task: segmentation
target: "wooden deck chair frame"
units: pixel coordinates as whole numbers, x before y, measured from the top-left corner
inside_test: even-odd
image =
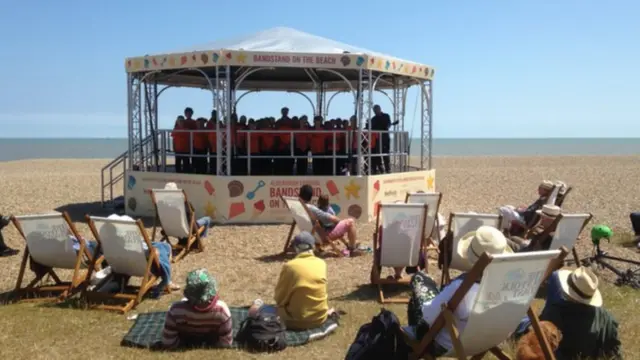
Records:
[[[342,257],[342,254],[336,244],[337,240],[341,242],[346,246],[348,246],[347,242],[342,238],[334,240],[329,239],[327,233],[313,213],[311,213],[306,204],[298,198],[281,196],[280,199],[284,204],[286,208],[290,211],[289,206],[286,200],[300,201],[313,225],[311,233],[315,236],[316,234],[320,239],[322,244],[315,246],[319,249],[330,245],[334,251],[338,256]],[[297,224],[294,218],[290,228],[290,229],[286,238],[283,250],[283,254],[286,254],[290,247],[294,231]]]
[[[72,277],[70,281],[62,281],[53,268],[49,268],[45,273],[38,275],[24,287],[22,287],[26,270],[27,263],[30,258],[30,253],[27,243],[27,238],[20,223],[19,217],[12,216],[11,221],[19,233],[25,241],[25,247],[14,292],[17,300],[24,301],[50,301],[54,300],[61,301],[81,291],[87,284],[87,280],[90,279],[91,269],[83,277],[81,274],[81,268],[84,260],[88,267],[97,266],[102,262],[103,258],[94,259],[93,254],[90,253],[85,241],[80,235],[66,211],[60,214],[46,214],[41,216],[61,216],[65,221],[70,232],[79,242],[79,248]],[[36,285],[48,275],[56,282],[52,285]],[[57,296],[47,296],[25,299],[21,299],[26,295],[39,295],[41,294],[56,294]]]
[[[434,250],[438,253],[438,248],[432,237],[433,228],[431,232],[426,234],[427,240],[427,250]],[[438,212],[441,204],[442,198],[442,192],[433,192],[433,194],[438,194],[438,198],[437,207],[435,211],[434,229],[437,229],[439,224],[438,221]],[[414,194],[426,194],[424,193],[417,193],[407,192],[405,199],[405,203],[408,203],[410,196]],[[438,234],[438,242],[443,240],[439,238],[439,231]]]
[[[582,232],[588,223],[592,220],[593,216],[591,213],[588,213],[588,216],[582,225],[580,230],[578,233],[578,238],[575,239],[575,243],[571,250],[574,263],[575,261],[576,266],[580,266],[581,263],[575,246],[577,243],[579,236]],[[563,213],[557,216],[555,220],[546,228],[545,228],[543,232],[540,236],[541,237],[548,235],[552,230],[555,231],[563,218]],[[528,231],[524,238],[529,237],[529,231]],[[531,244],[534,245],[536,244]]]
[[[419,340],[413,338],[400,327],[399,329],[405,341],[412,349],[411,359],[433,359],[433,357],[425,353],[431,342],[435,340],[436,335],[444,328],[449,331],[457,358],[461,360],[466,360],[468,358],[463,345],[460,340],[460,334],[456,327],[453,314],[460,303],[476,281],[481,277],[485,269],[492,261],[492,256],[484,252],[466,276],[460,286],[453,295],[450,301],[442,306],[442,310],[426,334]],[[555,357],[548,341],[542,330],[539,319],[535,311],[529,306],[527,314],[530,319],[532,327],[538,339],[544,354],[546,360],[555,360]],[[566,248],[562,247],[557,258],[552,259],[543,278],[543,282],[547,280],[551,273],[561,267],[568,252]],[[497,346],[496,346],[482,353],[471,356],[472,360],[481,359],[488,353],[493,354],[496,358],[508,360],[512,359]]]
[[[447,227],[447,236],[445,237],[451,238],[451,241],[446,241],[443,245],[443,253],[441,253],[443,257],[443,265],[441,279],[441,287],[451,282],[450,267],[449,263],[452,261],[449,259],[449,255],[452,254],[454,244],[453,243],[453,238],[449,235],[452,234],[452,225],[455,220],[456,212],[451,212],[449,215],[449,221]],[[503,218],[501,215],[497,214],[496,219],[498,225],[497,229],[502,224]],[[488,214],[477,214],[480,215],[490,215]]]
[[[559,194],[556,200],[556,205],[560,207],[562,207],[564,202],[566,199],[566,198],[572,190],[573,188],[572,186],[568,186],[564,194],[562,195]]]
[[[164,232],[160,240],[161,241],[165,241],[169,243],[174,251],[178,251],[179,252],[172,257],[172,262],[177,262],[186,256],[191,250],[194,244],[196,245],[196,249],[201,252],[204,251],[204,245],[201,236],[205,229],[204,225],[196,229],[196,220],[195,211],[188,199],[186,192],[181,189],[183,196],[185,205],[187,205],[189,227],[190,227],[192,233],[188,238],[187,245],[172,244],[169,240],[169,236]],[[163,228],[161,218],[160,220],[157,202],[153,190],[149,190],[150,195],[155,209],[155,216],[151,240],[155,241],[157,227]]]
[[[380,216],[384,203],[381,203],[376,218],[375,228],[373,236],[373,260],[370,278],[371,284],[377,286],[379,299],[380,303],[384,304],[393,303],[407,304],[409,301],[409,297],[394,297],[396,298],[385,297],[384,292],[383,285],[410,285],[410,278],[394,279],[381,278],[382,269],[380,264],[381,258],[381,238],[382,234],[380,231]],[[427,204],[419,204],[424,206],[424,213],[422,221],[421,238],[421,243],[419,247],[420,253],[425,262],[425,268],[428,267],[428,260],[426,256],[426,238],[424,232],[425,232],[428,209]]]
[[[141,235],[149,250],[147,258],[146,271],[144,275],[140,286],[128,286],[128,288],[134,290],[134,294],[125,293],[122,286],[121,291],[117,293],[106,293],[95,291],[90,291],[84,290],[82,296],[90,304],[102,301],[121,301],[124,305],[115,305],[99,304],[91,307],[99,309],[114,311],[118,311],[125,314],[142,302],[143,298],[153,287],[158,278],[151,272],[152,266],[160,267],[157,255],[153,249],[151,241],[147,233],[141,220],[137,219],[135,222],[139,230]],[[102,250],[102,240],[93,219],[87,214],[86,219],[91,231],[98,244],[98,248]],[[95,286],[99,290],[101,286],[108,283],[116,275],[112,272],[99,283]],[[165,291],[171,293],[168,285]],[[90,271],[94,268],[90,266]]]

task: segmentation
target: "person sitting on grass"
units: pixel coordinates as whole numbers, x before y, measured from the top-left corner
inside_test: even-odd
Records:
[[[7,226],[10,222],[11,216],[4,216],[0,214],[0,257],[10,256],[15,255],[19,253],[19,250],[13,249],[6,245],[4,238],[2,234],[2,229]]]
[[[536,225],[529,231],[527,238],[519,236],[510,236],[507,240],[511,249],[518,252],[549,250],[554,237],[556,229],[552,229],[549,227],[553,226],[556,219],[561,214],[561,209],[555,205],[544,205],[541,210],[537,210],[537,214],[541,217]]]
[[[514,232],[520,232],[522,229],[522,225],[528,225],[534,220],[537,210],[539,210],[547,203],[548,199],[552,192],[554,187],[554,183],[548,180],[544,180],[538,187],[538,199],[528,206],[524,206],[514,207],[509,205],[503,206],[498,209],[503,218],[503,223],[507,230]]]
[[[602,307],[603,303],[602,296],[598,288],[599,282],[597,277],[590,268],[580,267],[574,270],[558,270],[551,274],[546,287],[547,294],[544,307],[539,317],[543,321],[548,321],[552,323],[559,329],[563,336],[556,353],[556,359],[594,358],[621,359],[621,343],[618,336],[618,323],[610,313]],[[525,317],[514,334],[517,339],[531,330],[529,317]]]
[[[203,233],[199,235],[204,238],[208,235],[208,231],[212,223],[212,219],[207,216],[196,219],[194,227],[191,231],[195,233],[199,228],[204,227]],[[167,190],[180,190],[175,182],[170,182],[166,183],[164,189]],[[189,202],[185,202],[185,212],[187,215],[187,224],[190,221],[189,216],[193,207]],[[187,238],[182,238],[178,240],[178,245],[185,246],[188,240]],[[165,233],[162,229],[161,233],[164,237]]]
[[[151,270],[153,274],[160,277],[161,281],[154,291],[154,296],[158,297],[163,290],[168,287],[171,291],[180,290],[179,286],[171,281],[171,275],[172,271],[171,264],[172,254],[171,249],[171,245],[166,242],[152,242],[151,244],[159,262],[159,268],[152,266]],[[123,242],[121,246],[124,247],[125,240],[117,231],[116,227],[113,224],[107,223],[100,228],[100,235],[101,239],[117,239]],[[118,220],[135,221],[127,215],[120,216],[117,214],[113,214],[106,217],[109,219]],[[121,281],[126,285],[129,280],[130,276],[119,276],[115,279]],[[111,283],[99,290],[102,291],[109,291],[113,288]],[[149,250],[145,242],[141,244],[148,257]]]
[[[313,252],[315,245],[315,238],[310,232],[302,232],[293,239],[293,246],[297,254],[296,257],[283,265],[275,290],[274,300],[277,306],[264,305],[261,300],[255,300],[249,311],[250,316],[259,313],[276,313],[283,321],[287,329],[300,330],[312,329],[321,326],[334,311],[328,307],[327,280],[327,267],[325,261],[315,256]]]
[[[305,184],[300,188],[299,195],[300,200],[307,205],[309,210],[325,229],[328,237],[331,241],[339,239],[347,235],[348,239],[348,248],[344,251],[344,255],[352,256],[360,254],[356,243],[357,237],[355,223],[354,219],[350,218],[341,220],[335,216],[327,212],[323,211],[311,203],[313,195],[313,189],[311,185]]]
[[[167,349],[175,349],[179,347],[198,347],[207,346],[228,347],[232,345],[233,338],[231,313],[226,303],[219,299],[217,281],[206,269],[198,269],[188,273],[184,293],[185,298],[181,301],[173,304],[167,313],[163,331],[162,342],[163,347]]]
[[[415,327],[416,338],[420,338],[426,334],[442,311],[442,306],[448,302],[462,284],[466,273],[453,280],[440,291],[435,281],[422,272],[417,272],[411,279],[412,296],[407,307],[409,325]],[[512,252],[508,245],[505,237],[501,231],[493,227],[487,226],[481,226],[476,231],[465,234],[459,241],[455,250],[462,259],[466,259],[471,266],[475,263],[484,252],[493,255],[508,253]],[[462,333],[466,325],[480,287],[476,282],[465,295],[453,313],[457,330]],[[427,352],[435,358],[442,356],[453,348],[452,339],[448,330],[444,327],[435,337],[434,341],[429,345]]]

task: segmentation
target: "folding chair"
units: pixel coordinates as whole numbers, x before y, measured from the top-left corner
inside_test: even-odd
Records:
[[[562,207],[565,200],[568,195],[572,190],[573,188],[572,186],[568,186],[564,194],[559,194],[556,200],[556,202],[555,204],[560,207]]]
[[[421,358],[432,359],[426,352],[428,345],[435,340],[440,330],[448,331],[454,348],[442,357],[465,359],[470,356],[474,359],[482,359],[487,353],[491,353],[499,359],[511,359],[497,346],[511,335],[525,316],[529,316],[535,333],[540,343],[547,360],[555,359],[551,348],[540,327],[539,320],[530,305],[542,282],[563,263],[567,250],[563,248],[559,250],[555,250],[515,254],[491,255],[484,253],[468,273],[448,303],[443,304],[441,312],[422,339],[416,339],[411,329],[400,329],[406,341],[413,350],[412,358],[417,359]],[[459,329],[453,316],[458,306],[476,281],[480,280],[479,287],[473,306],[464,329]]]
[[[379,297],[380,303],[408,303],[409,298],[385,298],[382,285],[395,284],[409,285],[410,278],[396,279],[385,279],[381,278],[382,267],[415,267],[419,265],[421,255],[426,263],[426,242],[425,231],[427,220],[428,204],[386,203],[380,203],[373,240],[373,250],[374,254],[371,275],[371,283],[378,286]]]
[[[309,210],[305,203],[304,203],[298,198],[281,196],[282,201],[290,212],[292,216],[293,220],[285,242],[283,253],[286,253],[290,247],[296,225],[297,225],[301,232],[306,231],[314,235],[320,244],[318,247],[322,247],[327,245],[331,246],[338,256],[343,256],[335,243],[336,240],[330,240],[325,230],[321,224]],[[343,238],[339,239],[338,240],[343,242],[346,246],[347,244]]]
[[[144,296],[151,290],[158,278],[151,271],[153,266],[160,268],[159,261],[149,238],[140,220],[111,219],[100,217],[86,216],[89,226],[106,260],[111,268],[111,273],[99,282],[92,291],[84,291],[83,296],[91,306],[100,309],[119,311],[125,313],[134,308],[142,301]],[[116,276],[129,277],[142,277],[141,286],[128,286],[121,282],[119,291],[115,293],[100,292],[101,288],[112,281]],[[106,303],[119,302],[123,305],[104,304]]]
[[[186,193],[180,189],[176,190],[164,189],[152,189],[150,193],[156,212],[156,220],[154,224],[152,242],[155,238],[157,223],[162,229],[162,237],[161,241],[166,241],[178,252],[173,258],[173,263],[181,260],[192,248],[194,244],[198,251],[204,251],[204,245],[200,236],[205,230],[204,226],[198,228],[196,224],[195,212],[188,200]],[[187,245],[175,244],[171,244],[168,237],[173,237],[178,239],[187,238]],[[187,206],[189,210],[187,214]]]
[[[443,256],[443,265],[441,283],[441,287],[451,282],[450,269],[462,271],[469,271],[472,265],[468,261],[460,257],[453,251],[457,246],[460,239],[469,232],[477,230],[480,226],[490,226],[498,228],[502,221],[502,217],[496,214],[464,213],[455,212],[450,214],[446,239],[449,240],[444,242],[441,252],[441,256]]]
[[[575,246],[582,231],[594,216],[588,212],[583,214],[561,214],[545,229],[541,235],[541,237],[553,231],[555,231],[550,246],[550,250],[558,249],[562,247],[569,249],[572,253],[576,266],[580,266],[581,262],[577,253]]]
[[[442,194],[438,192],[421,192],[417,193],[406,193],[405,203],[410,203],[427,204],[428,208],[427,221],[425,229],[425,233],[427,237],[428,246],[427,250],[437,250],[437,244],[441,241],[439,232],[436,231],[436,239],[433,238],[434,229],[437,229],[438,223],[438,215],[440,203],[442,198]]]
[[[32,215],[12,217],[12,221],[17,230],[26,241],[26,245],[14,292],[20,300],[25,296],[33,295],[39,297],[23,300],[56,300],[61,301],[73,295],[86,285],[86,281],[90,277],[89,273],[81,274],[81,268],[85,268],[89,264],[99,265],[102,258],[95,260],[87,247],[85,241],[80,235],[66,212],[40,215]],[[22,288],[27,262],[29,258],[36,267],[40,267],[45,271],[37,273],[34,279]],[[63,269],[74,270],[70,281],[62,281],[54,269]],[[48,275],[56,282],[52,285],[37,285]],[[70,236],[74,237],[80,242],[77,252]],[[37,296],[47,294],[56,296]]]

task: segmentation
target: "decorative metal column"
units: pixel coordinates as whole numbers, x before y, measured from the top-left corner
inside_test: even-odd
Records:
[[[129,160],[128,169],[131,170],[139,168],[142,164],[143,154],[143,150],[141,146],[142,139],[142,118],[141,109],[142,105],[141,92],[141,84],[139,76],[132,74],[127,74],[128,110],[128,126],[129,154]]]
[[[358,123],[357,136],[359,140],[358,154],[358,175],[368,175],[371,170],[370,143],[372,110],[373,104],[373,81],[371,71],[360,69],[359,74],[357,97],[357,115]],[[369,124],[365,130],[365,121]]]
[[[432,118],[432,107],[433,101],[432,97],[433,87],[433,81],[429,80],[420,84],[421,86],[421,144],[420,169],[432,169],[432,127],[433,123]]]

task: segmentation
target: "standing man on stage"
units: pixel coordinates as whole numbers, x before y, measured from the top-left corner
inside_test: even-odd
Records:
[[[378,148],[376,149],[375,153],[379,154],[380,152],[384,154],[383,159],[383,173],[390,173],[390,158],[389,154],[390,150],[390,136],[388,132],[391,126],[396,126],[399,122],[397,121],[392,123],[389,114],[383,113],[380,106],[376,104],[373,108],[375,115],[371,120],[371,127],[373,131],[384,131],[386,132],[381,134],[381,140],[378,144]]]

